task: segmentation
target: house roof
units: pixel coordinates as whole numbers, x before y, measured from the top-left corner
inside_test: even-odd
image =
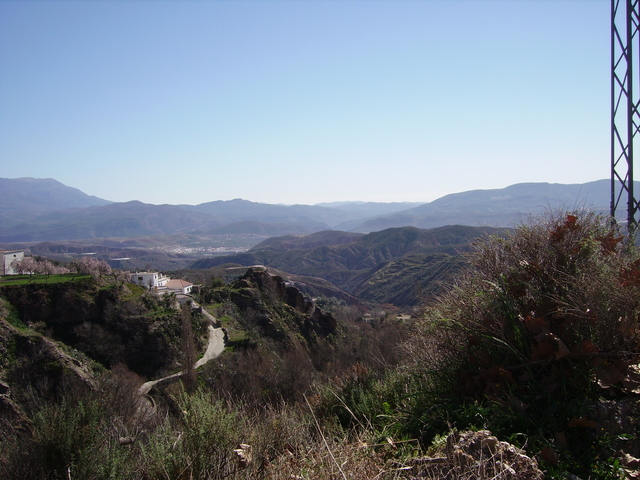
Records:
[[[167,282],[166,287],[169,289],[182,289],[189,286],[193,286],[190,282],[180,279],[172,279]]]

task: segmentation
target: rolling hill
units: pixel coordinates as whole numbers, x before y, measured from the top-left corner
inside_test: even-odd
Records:
[[[391,303],[401,306],[417,305],[425,296],[439,291],[442,283],[450,280],[464,266],[464,260],[459,254],[469,250],[473,241],[478,238],[490,234],[500,234],[503,230],[487,227],[473,227],[456,225],[427,230],[410,227],[395,228],[363,235],[336,231],[319,232],[303,237],[288,236],[266,240],[243,254],[203,259],[192,264],[189,268],[204,269],[227,264],[234,264],[246,266],[263,265],[295,275],[320,278],[330,282],[361,300],[379,303]]]

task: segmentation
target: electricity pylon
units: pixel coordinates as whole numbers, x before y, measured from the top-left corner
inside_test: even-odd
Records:
[[[611,216],[615,222],[616,210],[624,197],[627,204],[627,229],[633,232],[637,227],[636,214],[640,206],[634,196],[633,169],[634,146],[639,135],[640,123],[639,101],[638,96],[640,84],[634,85],[640,78],[640,8],[640,0],[611,0],[611,7],[611,185]]]

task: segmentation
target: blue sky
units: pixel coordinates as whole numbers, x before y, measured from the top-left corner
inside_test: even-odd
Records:
[[[452,192],[505,187],[520,182],[582,183],[609,177],[610,0],[376,0],[27,1],[0,0],[0,177],[52,178],[96,196],[115,201],[139,200],[149,203],[190,204],[238,198],[267,203],[308,204],[331,201],[429,201]]]

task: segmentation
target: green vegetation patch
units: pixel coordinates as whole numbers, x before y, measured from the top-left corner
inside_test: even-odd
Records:
[[[53,274],[51,275],[10,275],[0,277],[0,287],[5,286],[36,284],[50,284],[83,281],[91,279],[91,275],[65,274]]]

